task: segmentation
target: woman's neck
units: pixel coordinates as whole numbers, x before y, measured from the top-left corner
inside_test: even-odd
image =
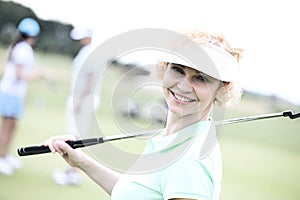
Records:
[[[24,40],[31,46],[33,46],[35,44],[36,38],[32,37],[29,37]]]
[[[200,113],[196,113],[191,115],[181,116],[175,114],[169,111],[168,116],[166,127],[166,135],[169,135],[175,133],[180,130],[195,123],[200,121],[204,121],[208,119],[210,109],[207,109]]]

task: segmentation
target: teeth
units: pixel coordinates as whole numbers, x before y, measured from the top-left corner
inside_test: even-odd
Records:
[[[174,95],[176,98],[177,99],[183,102],[187,102],[191,101],[191,99],[177,95],[178,94],[174,94]]]

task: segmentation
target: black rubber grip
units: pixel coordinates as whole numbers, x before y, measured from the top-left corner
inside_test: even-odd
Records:
[[[24,147],[18,148],[17,152],[19,156],[24,156],[40,154],[52,152],[48,146],[41,145],[39,146],[34,146]],[[93,145],[99,144],[104,142],[103,138],[92,138],[88,139],[72,141],[66,141],[66,143],[70,145],[73,149],[80,148]]]
[[[37,154],[47,153],[51,152],[51,151],[48,146],[40,145],[42,146],[36,146],[22,147],[17,150],[19,156],[25,156]]]

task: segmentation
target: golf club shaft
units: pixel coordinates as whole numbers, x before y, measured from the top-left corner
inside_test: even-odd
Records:
[[[239,118],[230,119],[222,121],[218,121],[217,120],[216,125],[224,125],[237,123],[244,122],[259,120],[271,118],[282,117],[284,116],[282,112],[280,113],[276,113],[260,115],[252,116],[245,117]]]
[[[132,138],[144,136],[150,136],[158,133],[160,131],[158,130],[150,130],[152,131],[148,131],[136,133],[128,135],[118,135],[87,139],[71,141],[66,141],[66,143],[70,145],[74,149],[103,143],[112,141]],[[260,115],[237,118],[214,122],[215,125],[224,125],[250,121],[280,117],[288,117],[291,119],[295,119],[300,117],[300,113],[295,114],[294,115],[292,111],[283,111],[285,112]],[[41,146],[36,146],[22,147],[17,150],[19,156],[25,156],[38,154],[47,153],[51,152],[51,151],[48,146],[40,145]]]

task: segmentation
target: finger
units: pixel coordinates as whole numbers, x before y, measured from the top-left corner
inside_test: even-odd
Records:
[[[58,150],[56,146],[53,144],[57,141],[62,141],[64,143],[69,140],[74,140],[75,137],[71,135],[61,135],[59,136],[51,137],[51,138],[46,140],[44,144],[46,146],[48,146],[52,153],[54,153]]]
[[[60,155],[70,154],[73,152],[71,151],[75,151],[64,141],[60,140],[55,140],[57,141],[54,141],[53,145],[54,147]]]
[[[56,151],[56,150],[53,145],[53,140],[55,139],[51,138],[49,139],[47,139],[44,144],[44,146],[48,146],[52,153],[55,153]]]

